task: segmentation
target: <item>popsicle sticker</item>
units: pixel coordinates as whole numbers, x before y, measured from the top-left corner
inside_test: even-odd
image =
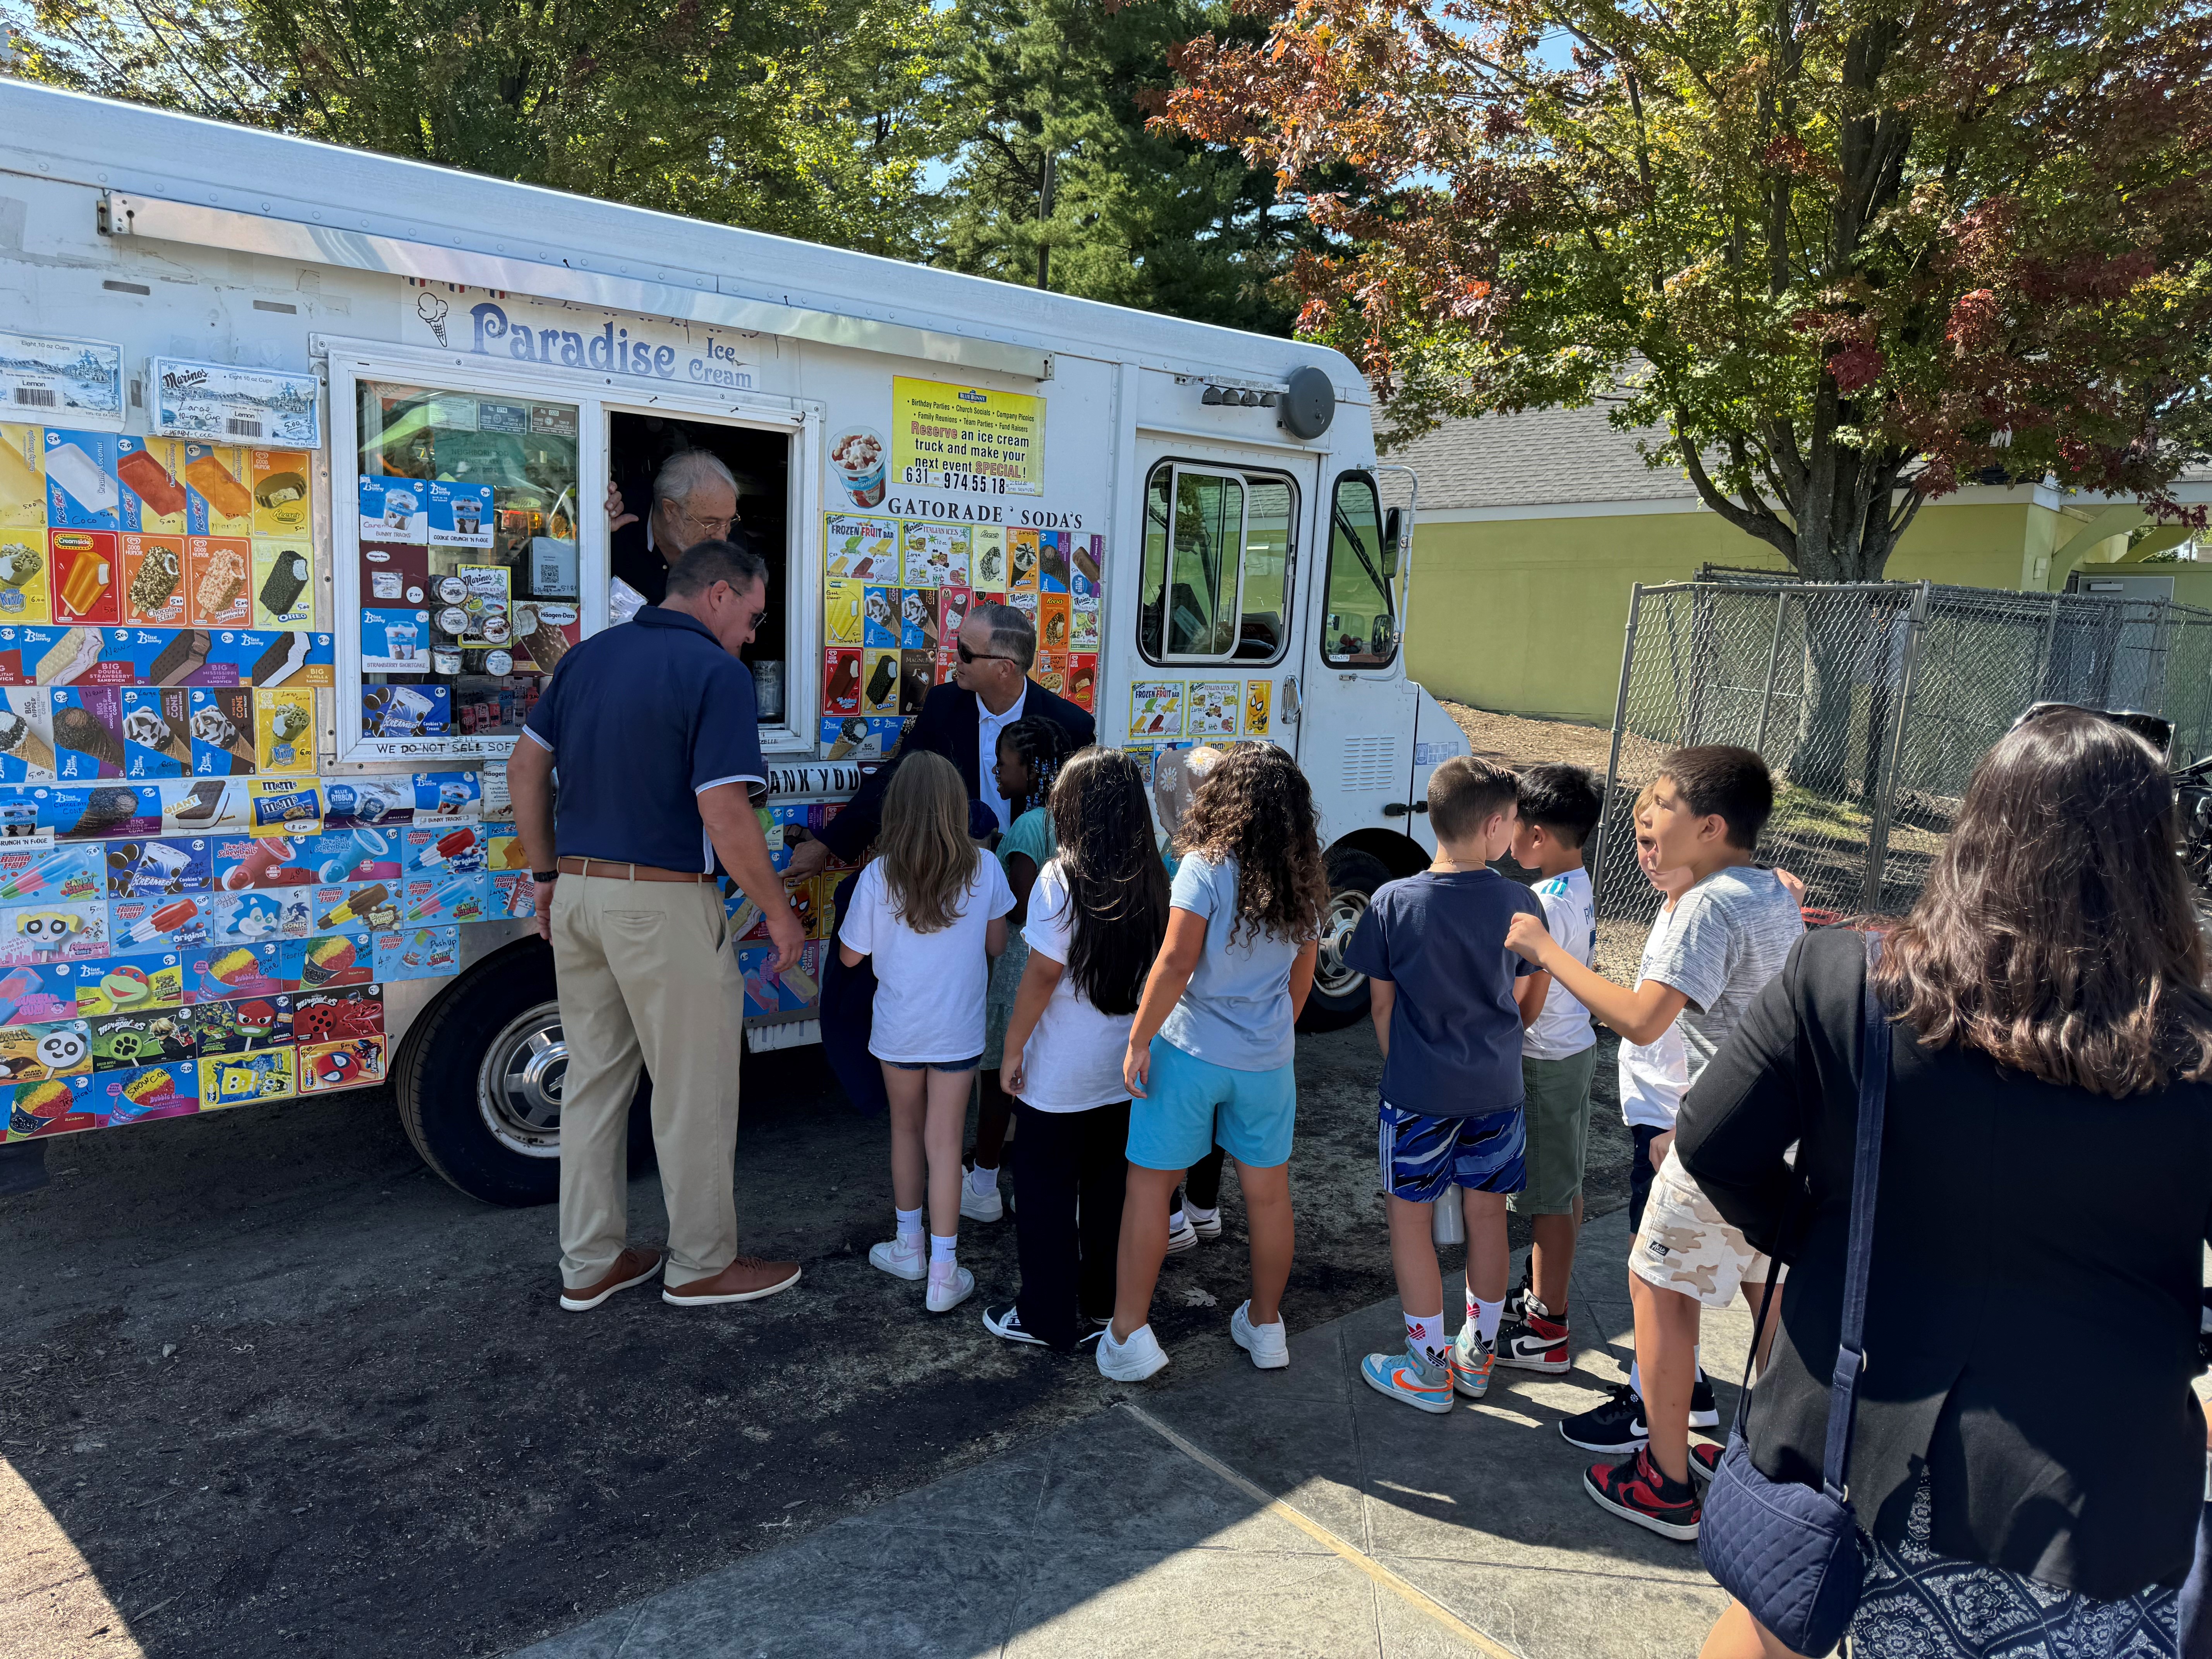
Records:
[[[185,481],[205,505],[206,534],[226,537],[250,537],[253,532],[253,497],[242,478],[246,471],[242,450],[195,442],[184,446],[184,471]]]

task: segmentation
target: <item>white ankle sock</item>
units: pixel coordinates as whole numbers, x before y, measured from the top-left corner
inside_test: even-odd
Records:
[[[1185,1209],[1178,1208],[1170,1214],[1168,1225],[1170,1235],[1181,1230],[1185,1224],[1187,1218]]]
[[[1425,1316],[1406,1315],[1404,1318],[1409,1348],[1431,1365],[1442,1365],[1451,1344],[1444,1333],[1442,1310],[1438,1314]]]
[[[1210,1208],[1196,1206],[1186,1200],[1182,1212],[1188,1220],[1195,1225],[1216,1220],[1219,1214],[1218,1206]]]
[[[932,1234],[930,1237],[930,1260],[933,1266],[941,1261],[950,1263],[956,1261],[957,1236],[942,1237]]]
[[[924,1231],[924,1208],[919,1206],[912,1210],[895,1209],[898,1239],[901,1244],[920,1249]]]
[[[970,1171],[968,1178],[971,1190],[979,1195],[988,1194],[996,1187],[998,1173],[996,1167],[987,1168],[978,1164]]]

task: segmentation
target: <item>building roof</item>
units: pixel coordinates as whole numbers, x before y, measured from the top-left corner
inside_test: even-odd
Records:
[[[1637,445],[1663,441],[1663,429],[1622,432],[1608,424],[1608,410],[1603,404],[1579,409],[1552,409],[1453,421],[1389,453],[1386,459],[1412,467],[1419,477],[1423,510],[1695,499],[1695,489],[1678,469],[1647,467]]]

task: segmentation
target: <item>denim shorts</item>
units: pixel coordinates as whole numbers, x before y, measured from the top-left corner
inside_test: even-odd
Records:
[[[1455,1186],[1468,1190],[1507,1194],[1522,1191],[1526,1183],[1526,1119],[1521,1106],[1468,1117],[1424,1115],[1400,1109],[1384,1101],[1378,1109],[1378,1157],[1382,1183],[1391,1195],[1410,1202],[1433,1204]]]
[[[981,1054],[963,1060],[911,1062],[883,1059],[882,1064],[903,1071],[919,1072],[935,1071],[950,1074],[975,1070],[981,1066]]]
[[[1157,1170],[1183,1170],[1207,1158],[1216,1142],[1241,1164],[1261,1170],[1286,1164],[1291,1152],[1297,1104],[1293,1061],[1267,1071],[1240,1071],[1198,1059],[1160,1036],[1152,1042],[1146,1097],[1132,1103],[1127,1157],[1132,1164]]]

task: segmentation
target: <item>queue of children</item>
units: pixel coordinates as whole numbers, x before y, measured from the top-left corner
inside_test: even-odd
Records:
[[[997,782],[1017,813],[995,855],[970,836],[957,772],[940,757],[920,752],[902,761],[884,795],[883,827],[837,930],[841,965],[873,970],[870,1053],[878,1060],[890,1105],[896,1235],[870,1249],[871,1264],[903,1280],[927,1281],[925,1307],[946,1313],[973,1294],[973,1274],[957,1262],[958,1221],[1003,1214],[996,1164],[1012,1120],[1021,1288],[1012,1300],[986,1307],[984,1324],[1002,1339],[1071,1352],[1091,1345],[1102,1374],[1139,1382],[1169,1364],[1148,1322],[1151,1297],[1165,1255],[1218,1233],[1220,1153],[1236,1159],[1249,1226],[1252,1293],[1231,1317],[1231,1335],[1264,1369],[1289,1362],[1280,1304],[1295,1246],[1287,1170],[1295,1121],[1294,1025],[1311,982],[1327,889],[1312,793],[1292,758],[1271,744],[1237,749],[1204,770],[1170,828],[1171,883],[1137,762],[1121,752],[1088,748],[1069,757],[1055,726],[1023,720],[1000,736]],[[963,1170],[959,1146],[971,1091],[983,1097],[973,1165]],[[1012,922],[1020,927],[1019,966],[1006,966]],[[1188,1179],[1189,1194],[1170,1219],[1170,1200]]]

